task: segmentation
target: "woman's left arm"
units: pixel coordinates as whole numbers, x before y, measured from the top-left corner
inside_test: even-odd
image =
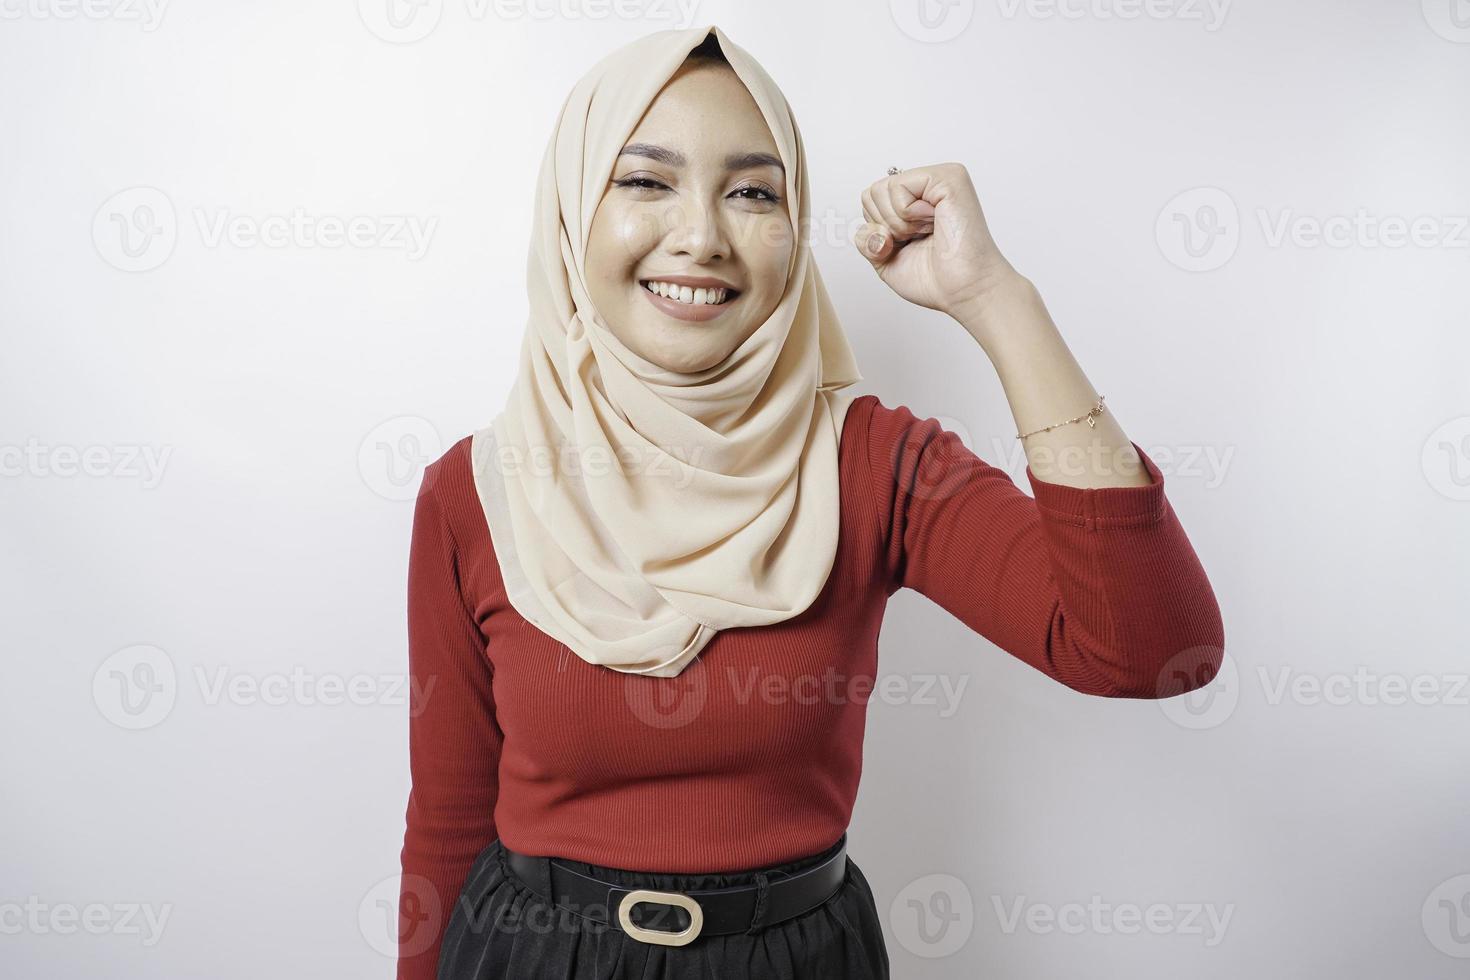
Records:
[[[911,302],[950,314],[979,343],[999,373],[1027,455],[1034,502],[933,420],[919,421],[905,410],[875,412],[869,432],[880,514],[893,583],[917,588],[1014,655],[1080,691],[1117,697],[1167,697],[1208,684],[1223,663],[1223,626],[1209,581],[1163,492],[1163,476],[1128,438],[1109,410],[1073,422],[1098,404],[1098,394],[1065,344],[1032,283],[1016,272],[994,244],[966,169],[959,164],[942,164],[893,174],[862,193],[867,220],[855,241],[885,283]]]
[[[860,228],[855,241],[886,284],[908,301],[949,314],[979,343],[996,369],[1010,405],[1032,473],[1048,482],[1080,488],[1143,486],[1151,482],[1132,444],[1108,406],[1088,419],[1057,424],[1086,415],[1097,406],[1099,395],[1070,351],[1032,283],[1013,268],[996,246],[966,168],[949,163],[906,170],[878,181],[862,194],[867,223]]]

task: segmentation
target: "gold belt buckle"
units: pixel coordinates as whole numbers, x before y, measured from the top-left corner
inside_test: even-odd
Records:
[[[625,933],[642,942],[668,946],[683,946],[697,938],[702,930],[703,920],[702,909],[696,900],[686,894],[646,890],[633,890],[623,897],[618,908],[619,922]],[[646,929],[632,922],[630,913],[633,906],[643,902],[670,905],[683,908],[689,913],[690,923],[684,930],[677,932]]]

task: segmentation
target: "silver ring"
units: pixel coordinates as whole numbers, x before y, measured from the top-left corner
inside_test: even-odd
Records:
[[[887,175],[893,175],[902,172],[902,169],[892,166],[890,166],[887,171]]]

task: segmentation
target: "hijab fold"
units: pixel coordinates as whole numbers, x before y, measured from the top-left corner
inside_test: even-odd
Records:
[[[647,35],[607,55],[575,85],[563,106],[540,168],[528,265],[529,320],[520,350],[518,374],[503,411],[471,438],[474,478],[510,603],[525,618],[590,663],[629,673],[674,677],[723,629],[780,622],[804,612],[820,592],[832,569],[839,532],[838,444],[850,396],[839,391],[862,378],[810,251],[808,170],[801,136],[783,94],[757,62],[714,25]],[[711,33],[760,109],[786,167],[786,197],[797,235],[784,292],[770,316],[718,365],[694,373],[671,372],[639,356],[614,336],[588,296],[585,260],[591,222],[621,149],[656,96],[692,51]]]

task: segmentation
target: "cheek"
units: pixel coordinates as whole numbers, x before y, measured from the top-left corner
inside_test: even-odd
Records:
[[[771,217],[760,221],[755,229],[747,259],[753,270],[757,271],[761,282],[779,288],[784,284],[786,272],[794,250],[795,240],[790,223],[782,217]]]
[[[595,259],[602,278],[610,280],[626,278],[629,273],[658,243],[659,237],[654,218],[641,208],[612,205],[600,209],[596,217],[589,242],[589,259]]]

